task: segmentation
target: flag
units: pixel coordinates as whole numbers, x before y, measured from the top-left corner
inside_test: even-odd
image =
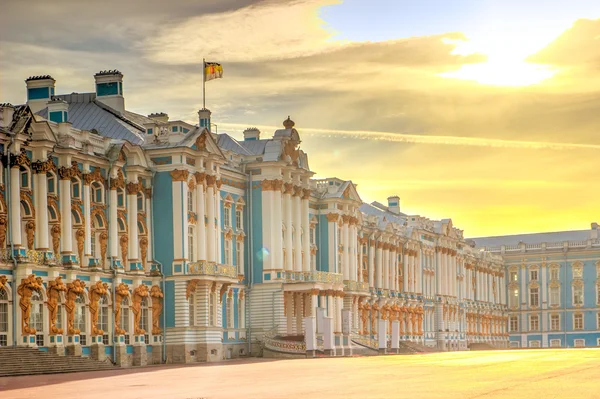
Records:
[[[204,71],[205,81],[209,81],[215,79],[222,78],[223,76],[223,69],[221,65],[221,64],[213,62],[204,62]]]

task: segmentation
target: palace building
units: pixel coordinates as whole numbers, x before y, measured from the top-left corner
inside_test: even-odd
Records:
[[[50,75],[28,77],[26,105],[0,105],[0,144],[3,156],[0,176],[0,346],[29,346],[56,353],[112,360],[122,366],[152,363],[210,361],[260,354],[264,350],[294,354],[306,352],[303,340],[307,318],[316,317],[319,335],[324,317],[331,321],[337,354],[346,354],[354,347],[376,347],[372,342],[382,336],[391,339],[393,322],[398,322],[400,342],[443,350],[464,350],[474,344],[508,347],[506,275],[502,257],[494,251],[477,251],[450,219],[434,220],[401,212],[399,196],[390,196],[386,203],[363,203],[353,181],[335,178],[314,179],[307,154],[300,148],[301,135],[289,117],[270,135],[251,127],[243,132],[243,140],[211,131],[211,111],[200,109],[197,124],[171,119],[164,113],[141,115],[125,110],[123,74],[115,70],[96,73],[92,93],[55,94],[56,82]]]
[[[591,223],[591,229],[547,233],[512,235],[499,237],[474,238],[478,247],[503,257],[506,269],[510,347],[516,348],[563,347],[585,347],[600,346],[600,249],[599,228],[597,223]]]

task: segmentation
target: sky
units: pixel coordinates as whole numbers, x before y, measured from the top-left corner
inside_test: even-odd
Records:
[[[197,1],[175,0],[31,1],[3,0],[0,16],[0,102],[24,103],[26,77],[48,73],[56,79],[57,93],[93,92],[93,74],[104,69],[118,69],[123,73],[126,109],[140,113],[167,112],[171,118],[197,123],[197,111],[202,105],[202,58],[223,64],[224,78],[206,83],[207,105],[219,130],[240,138],[245,127],[258,126],[264,137],[272,134],[289,114],[294,120],[316,177],[337,177],[354,181],[364,202],[385,201],[389,195],[401,196],[401,211],[434,219],[451,218],[467,237],[590,228],[590,223],[600,221],[600,3],[596,0],[506,0],[502,1],[470,0],[213,0]]]

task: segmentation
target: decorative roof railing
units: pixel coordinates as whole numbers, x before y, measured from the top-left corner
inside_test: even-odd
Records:
[[[349,280],[345,280],[347,281],[344,281],[344,288],[346,291],[357,292],[368,292],[369,290],[369,286],[367,282],[361,282]]]
[[[197,261],[199,262],[190,263],[188,266],[188,274],[193,275],[202,275],[220,277],[225,277],[235,279],[238,277],[237,268],[232,265],[217,264],[219,263],[204,261]]]
[[[486,251],[503,254],[507,253],[516,252],[541,251],[549,250],[583,248],[593,248],[600,247],[600,239],[591,239],[587,240],[552,242],[545,242],[529,244],[522,243],[514,245],[490,246],[483,247]]]
[[[310,272],[284,272],[283,277],[286,282],[307,282],[322,283],[343,284],[343,275],[338,273],[334,273],[319,271],[314,271]]]

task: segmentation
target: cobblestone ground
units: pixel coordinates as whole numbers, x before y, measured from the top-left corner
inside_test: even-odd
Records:
[[[188,366],[166,366],[103,372],[64,374],[7,378],[0,378],[0,399],[17,398],[145,398],[193,399],[206,398],[394,398],[442,398],[446,399],[483,398],[600,399],[600,349],[547,350],[488,351],[434,354],[407,356],[388,356],[353,358],[327,358],[299,360],[278,360],[254,359]]]

